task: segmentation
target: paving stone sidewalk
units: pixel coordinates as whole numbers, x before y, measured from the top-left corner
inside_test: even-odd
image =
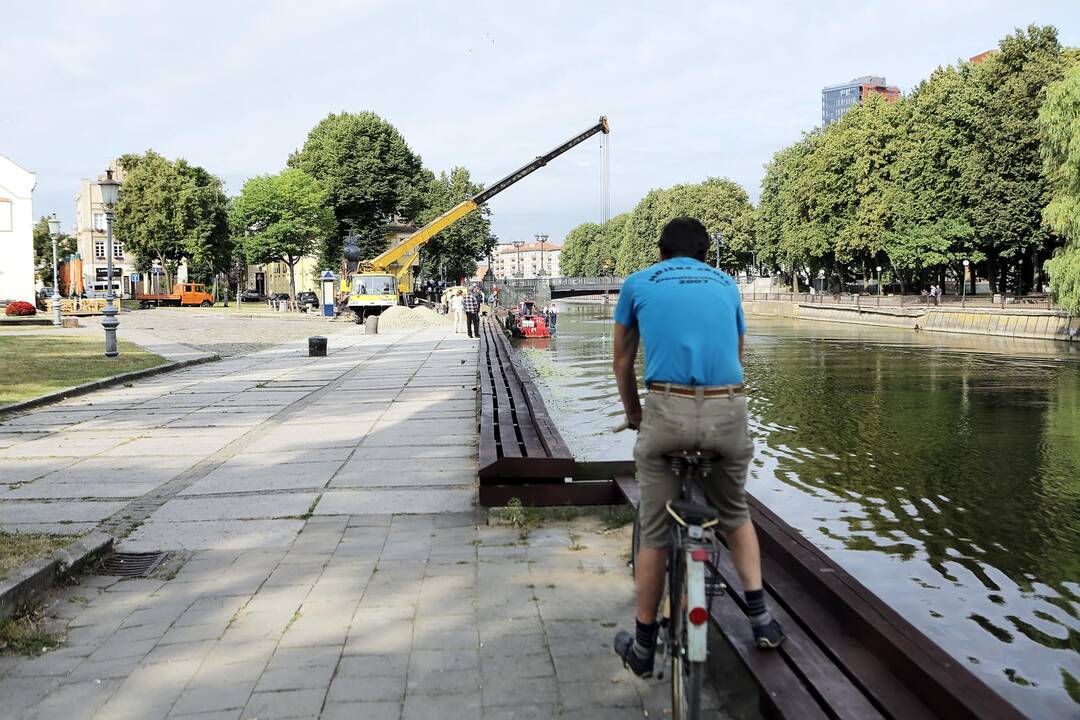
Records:
[[[0,427],[0,529],[69,532],[105,527],[120,536],[120,550],[170,550],[174,564],[150,580],[85,575],[79,584],[56,592],[47,605],[67,643],[37,658],[0,657],[0,718],[598,718],[666,716],[668,685],[633,680],[609,650],[615,625],[632,617],[626,529],[607,531],[599,521],[583,519],[534,530],[525,543],[513,528],[482,525],[475,507],[476,457],[475,344],[436,329],[401,335],[336,334],[328,358],[307,358],[305,346],[294,344],[150,379],[7,419]]]

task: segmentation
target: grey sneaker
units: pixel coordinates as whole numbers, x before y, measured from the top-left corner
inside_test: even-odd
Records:
[[[764,650],[777,648],[783,643],[786,638],[781,624],[775,618],[763,625],[752,627],[754,639],[757,647]]]

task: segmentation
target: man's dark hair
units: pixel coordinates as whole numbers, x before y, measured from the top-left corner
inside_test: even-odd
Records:
[[[670,221],[664,226],[659,239],[659,247],[662,258],[689,257],[705,262],[710,240],[707,230],[699,220],[686,216],[681,216]]]

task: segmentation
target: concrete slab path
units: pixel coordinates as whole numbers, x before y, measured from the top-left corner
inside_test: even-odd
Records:
[[[515,529],[479,524],[476,508],[476,350],[473,342],[438,329],[396,335],[334,334],[327,358],[307,358],[306,344],[294,343],[134,383],[6,419],[0,427],[0,530],[74,533],[101,527],[118,537],[120,551],[171,551],[168,568],[149,580],[88,575],[49,598],[48,610],[67,642],[39,657],[0,657],[0,718],[549,718],[663,717],[668,712],[668,684],[633,680],[609,650],[615,625],[631,618],[631,584],[625,565],[628,529],[609,530],[596,520],[581,519],[536,530],[524,541]]]

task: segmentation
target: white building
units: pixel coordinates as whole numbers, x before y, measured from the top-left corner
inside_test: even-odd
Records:
[[[6,157],[0,154],[0,302],[17,300],[35,303],[35,273],[34,266],[32,193],[36,185],[35,174],[24,169]]]
[[[532,242],[516,247],[512,244],[498,245],[492,257],[492,269],[496,278],[522,278],[529,279],[542,276],[553,277],[561,277],[559,261],[562,245],[550,242]]]

